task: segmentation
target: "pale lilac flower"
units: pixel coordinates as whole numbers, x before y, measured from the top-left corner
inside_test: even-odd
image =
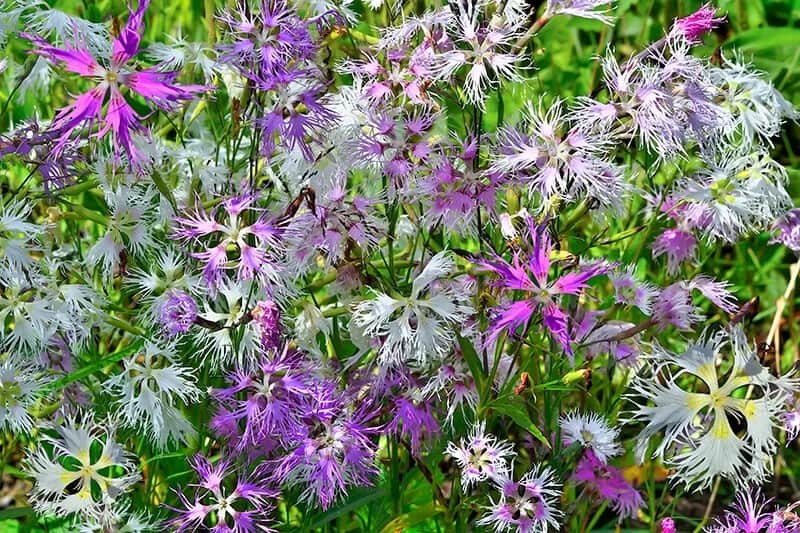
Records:
[[[697,251],[697,240],[691,232],[677,228],[665,229],[651,244],[652,255],[654,259],[664,254],[667,259],[667,272],[673,276],[677,274],[681,264],[695,259]]]
[[[537,464],[518,481],[514,481],[507,472],[498,478],[493,479],[493,483],[500,492],[500,497],[496,500],[492,499],[487,512],[476,524],[491,526],[498,532],[509,531],[517,533],[546,533],[551,529],[558,531],[563,514],[557,506],[562,489],[555,479],[555,471]]]
[[[493,152],[491,170],[500,173],[512,173],[515,179],[548,201],[552,198],[575,201],[585,196],[595,199],[603,206],[612,207],[618,205],[627,189],[618,169],[608,157],[611,138],[603,132],[590,132],[569,123],[562,113],[562,100],[557,100],[547,109],[541,99],[537,105],[529,104],[525,111],[522,122],[516,126],[500,128],[497,135],[496,147]]]
[[[270,501],[278,495],[277,491],[267,488],[261,479],[234,467],[231,459],[225,459],[214,464],[200,453],[188,460],[191,467],[198,475],[200,481],[177,493],[181,507],[168,507],[179,515],[169,522],[177,533],[203,531],[242,533],[259,533],[271,530],[267,527],[270,522],[269,513],[273,507]]]
[[[773,229],[774,235],[771,242],[775,243],[779,243],[788,248],[797,254],[800,254],[800,209],[791,209],[773,224]]]
[[[457,446],[453,441],[448,443],[446,451],[455,461],[461,471],[461,483],[463,491],[467,492],[471,486],[489,480],[503,480],[512,471],[508,461],[516,455],[512,444],[505,440],[501,440],[485,431],[485,420],[478,423],[474,424],[466,440],[462,438]]]
[[[278,262],[284,252],[283,240],[284,232],[277,217],[271,217],[262,213],[253,205],[257,198],[254,194],[223,199],[221,210],[213,208],[209,214],[200,207],[185,217],[175,217],[176,227],[172,236],[187,244],[202,247],[206,250],[191,253],[192,257],[204,262],[203,276],[207,284],[214,289],[219,288],[227,278],[226,272],[235,270],[237,281],[243,281],[257,278],[264,282],[277,283],[280,266]],[[216,221],[220,213],[224,215],[224,222]],[[236,251],[235,257],[228,249],[232,246]]]
[[[455,21],[458,27],[453,29],[456,46],[452,49],[434,56],[431,68],[436,79],[451,80],[457,71],[463,67],[467,68],[465,91],[468,102],[483,108],[485,103],[487,90],[496,87],[501,80],[522,81],[519,71],[522,57],[508,50],[516,38],[516,28],[494,27],[484,27],[481,23],[481,4],[462,0],[455,3]]]
[[[640,281],[635,277],[635,266],[629,265],[624,272],[613,273],[609,274],[609,278],[615,290],[615,299],[616,303],[637,307],[644,315],[650,315],[652,307],[652,300],[658,296],[658,290],[652,283]]]
[[[34,52],[54,63],[62,63],[66,70],[94,80],[99,83],[93,88],[77,96],[75,101],[58,112],[51,127],[60,133],[59,145],[66,145],[79,126],[101,123],[97,136],[102,137],[110,132],[115,153],[125,152],[133,166],[138,167],[141,162],[141,154],[134,144],[132,134],[145,134],[147,130],[139,123],[142,119],[122,94],[121,87],[126,87],[160,109],[173,110],[178,102],[192,99],[198,93],[207,89],[199,86],[183,86],[175,84],[178,72],[167,72],[154,68],[135,70],[129,65],[138,53],[144,26],[144,15],[150,0],[140,0],[136,11],[129,7],[130,15],[126,24],[112,43],[113,52],[109,62],[97,57],[81,42],[67,43],[61,47],[53,46],[37,35],[22,34],[35,45]],[[103,108],[107,97],[108,101],[104,117]]]
[[[164,294],[164,297],[158,305],[156,315],[156,320],[166,331],[169,337],[173,337],[188,332],[198,316],[198,308],[193,298],[184,291],[177,289],[171,289]]]

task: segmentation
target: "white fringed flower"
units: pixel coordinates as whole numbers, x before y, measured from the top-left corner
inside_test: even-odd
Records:
[[[140,476],[132,455],[114,440],[113,425],[96,423],[87,415],[79,415],[75,418],[66,418],[62,424],[51,426],[56,435],[44,431],[39,438],[39,444],[28,458],[26,467],[34,482],[30,499],[37,512],[65,517],[72,515],[95,519],[106,516],[115,505],[117,498],[139,480]]]
[[[354,308],[353,321],[368,335],[385,337],[379,353],[380,361],[385,364],[393,365],[409,361],[427,362],[432,356],[444,356],[452,347],[455,341],[454,326],[460,326],[474,313],[466,294],[457,290],[453,284],[438,283],[453,272],[455,264],[450,252],[444,251],[433,256],[421,273],[413,280],[410,297],[393,297],[375,290],[376,299],[359,302]]]
[[[604,463],[621,453],[622,449],[617,440],[620,432],[619,428],[611,428],[603,417],[595,413],[584,414],[573,412],[561,417],[560,422],[563,437],[567,445],[578,443],[585,448],[591,449],[600,461]]]
[[[13,433],[29,433],[34,425],[28,410],[42,394],[41,387],[45,382],[41,370],[32,364],[10,358],[0,362],[0,429],[8,429]]]
[[[736,327],[729,335],[723,332],[706,336],[690,344],[682,355],[675,354],[655,345],[643,369],[631,385],[634,392],[630,396],[636,405],[630,420],[647,424],[639,436],[637,451],[642,461],[647,452],[651,438],[663,430],[664,436],[654,453],[675,470],[675,476],[689,487],[706,488],[716,476],[726,477],[738,485],[762,482],[771,470],[771,457],[778,447],[772,429],[781,427],[780,415],[789,396],[798,385],[795,379],[786,376],[776,379],[759,361],[754,351],[749,347],[741,329]],[[733,429],[731,420],[743,422],[741,429]],[[717,357],[722,359],[723,368],[717,368]],[[721,353],[728,345],[730,353]]]
[[[481,421],[473,426],[466,440],[461,439],[458,445],[453,442],[448,443],[446,451],[455,461],[461,470],[461,480],[462,488],[466,493],[472,485],[489,480],[500,480],[505,478],[510,472],[509,460],[515,456],[513,446],[509,441],[501,440],[485,431],[485,421]]]
[[[194,384],[195,378],[190,370],[175,362],[175,354],[150,342],[146,342],[144,353],[137,353],[124,362],[124,371],[114,376],[106,382],[105,387],[118,398],[117,403],[126,426],[141,430],[151,437],[158,447],[165,448],[170,441],[186,442],[187,438],[195,433],[194,429],[178,407],[194,402],[200,395],[200,391]]]

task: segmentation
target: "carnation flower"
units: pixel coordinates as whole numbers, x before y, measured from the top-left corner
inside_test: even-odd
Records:
[[[378,470],[375,464],[376,446],[372,439],[377,430],[367,424],[375,416],[368,402],[356,408],[328,383],[320,383],[304,403],[304,420],[305,426],[285,455],[276,461],[271,472],[274,479],[291,487],[301,486],[300,500],[310,504],[318,504],[324,509],[330,507],[338,497],[347,493],[349,487],[370,485]]]
[[[536,226],[531,219],[529,223],[529,236],[533,239],[532,248],[522,262],[522,252],[515,252],[512,264],[500,257],[479,262],[483,268],[499,276],[493,284],[505,291],[523,291],[529,295],[527,299],[516,301],[497,309],[497,317],[490,326],[490,339],[494,339],[504,330],[512,332],[520,326],[526,326],[535,313],[541,313],[543,325],[554,339],[559,342],[567,354],[572,355],[571,340],[568,325],[569,318],[565,311],[559,306],[557,297],[561,295],[579,295],[588,287],[588,281],[609,271],[610,267],[602,263],[587,266],[578,271],[564,274],[554,281],[548,281],[551,264],[550,253],[553,246],[545,225]]]
[[[455,461],[461,471],[461,483],[463,491],[467,492],[471,486],[489,480],[503,480],[511,471],[508,461],[516,455],[510,442],[499,439],[493,435],[485,433],[485,420],[473,425],[473,426],[466,440],[462,438],[457,446],[453,441],[448,443],[446,451]]]
[[[188,332],[198,316],[198,308],[193,298],[181,289],[171,289],[165,292],[157,305],[156,316],[156,321],[166,330],[167,334],[171,337]]]
[[[493,526],[496,531],[511,531],[519,533],[545,533],[551,528],[558,531],[563,514],[557,506],[561,491],[560,485],[556,482],[554,470],[537,465],[516,482],[505,473],[493,481],[494,486],[500,491],[500,497],[496,500],[492,499],[488,511],[477,523],[481,525]]]
[[[758,489],[743,489],[737,496],[735,504],[721,515],[715,519],[713,523],[703,530],[707,533],[795,533],[800,530],[800,517],[791,511],[797,504],[785,509],[774,506],[772,500],[764,498]]]
[[[679,32],[691,43],[696,43],[701,41],[703,35],[716,28],[720,23],[724,21],[725,17],[715,17],[716,10],[710,3],[706,3],[695,12],[688,16],[676,19],[674,23],[673,30]]]
[[[100,58],[80,42],[67,43],[61,47],[53,46],[40,36],[29,34],[22,34],[35,45],[34,52],[54,63],[62,63],[67,70],[99,82],[94,88],[78,96],[75,101],[58,112],[51,127],[60,133],[60,145],[66,145],[76,130],[82,125],[100,123],[99,137],[111,133],[115,153],[119,154],[121,147],[135,167],[141,164],[141,154],[133,142],[132,134],[146,132],[140,123],[141,118],[121,93],[121,87],[126,87],[160,109],[173,110],[178,102],[191,99],[206,88],[195,86],[181,86],[174,83],[178,73],[162,71],[157,68],[134,70],[130,64],[139,51],[141,37],[144,27],[143,19],[150,0],[140,0],[136,11],[129,7],[130,15],[127,22],[111,45],[112,53],[110,58]],[[108,103],[103,117],[103,108],[107,97]]]
[[[651,303],[654,298],[657,297],[658,291],[655,286],[647,282],[638,281],[635,276],[635,266],[629,265],[623,273],[610,273],[609,278],[615,290],[615,301],[618,303],[637,307],[643,314],[648,315],[651,313]]]
[[[80,415],[74,418],[66,418],[63,423],[50,426],[56,435],[45,432],[39,436],[40,444],[27,459],[27,470],[33,478],[34,483],[30,498],[33,505],[39,512],[64,517],[76,514],[87,519],[99,519],[109,515],[110,510],[115,507],[117,498],[131,488],[140,477],[132,455],[114,440],[113,425],[95,423],[86,415]]]
[[[551,17],[559,14],[597,20],[605,24],[612,24],[614,18],[607,14],[610,9],[595,9],[599,7],[610,6],[613,4],[613,0],[548,0],[545,15],[547,17]]]
[[[782,244],[797,254],[800,254],[800,209],[791,209],[782,217],[775,222],[773,226],[774,237],[771,242]]]
[[[697,250],[697,240],[691,232],[676,228],[664,230],[653,242],[651,246],[653,259],[666,254],[667,262],[667,272],[671,275],[676,275],[681,264],[695,259]]]
[[[219,288],[226,278],[225,271],[236,270],[238,281],[250,280],[256,277],[266,283],[277,283],[279,268],[278,261],[283,255],[282,242],[283,232],[279,226],[277,219],[263,214],[253,205],[256,200],[254,194],[223,199],[221,212],[226,215],[224,223],[216,220],[219,211],[215,208],[209,214],[200,208],[186,217],[175,217],[176,228],[172,236],[187,244],[192,244],[202,247],[204,251],[191,253],[192,257],[204,262],[203,276],[207,284],[213,288]],[[235,249],[235,254],[229,251],[230,246]]]
[[[639,435],[637,454],[643,459],[647,452],[650,440],[661,430],[665,435],[653,453],[675,469],[674,477],[690,487],[705,488],[718,476],[725,477],[740,486],[763,481],[771,468],[769,458],[776,451],[777,443],[772,430],[781,426],[778,420],[791,391],[797,388],[797,382],[789,377],[775,378],[760,363],[756,354],[749,346],[740,327],[735,327],[729,335],[722,332],[705,336],[690,344],[682,355],[672,354],[656,344],[643,370],[631,384],[633,391],[630,397],[635,403],[631,420],[645,422],[646,426]],[[693,382],[681,380],[683,376],[694,377],[703,388],[683,388]],[[720,355],[730,369],[717,369],[716,362]],[[742,397],[734,392],[750,388],[755,394]],[[730,423],[734,419],[744,422],[743,429],[734,429]],[[727,346],[731,352],[722,353]]]
[[[619,436],[619,428],[611,428],[601,416],[595,413],[586,415],[573,412],[561,417],[559,423],[566,446],[577,442],[584,448],[591,451],[594,457],[603,463],[607,463],[610,458],[620,454],[622,450],[620,445],[616,442]]]
[[[267,526],[270,522],[269,516],[272,506],[269,500],[277,496],[277,492],[265,486],[263,481],[256,476],[234,467],[230,459],[222,460],[214,464],[200,453],[187,460],[199,478],[199,482],[177,493],[181,507],[168,507],[179,515],[169,521],[177,533],[201,530],[220,532],[254,533],[269,531]]]
[[[28,411],[44,392],[42,388],[46,381],[42,374],[41,369],[31,363],[19,361],[14,358],[8,358],[0,362],[0,428],[7,429],[16,434],[27,434],[32,430],[34,422]]]
[[[353,319],[358,327],[363,328],[366,334],[384,337],[379,355],[381,363],[392,365],[411,360],[426,362],[432,357],[441,357],[451,349],[455,341],[454,327],[463,323],[469,318],[473,311],[466,294],[444,280],[455,269],[455,263],[449,252],[443,251],[432,257],[420,274],[413,279],[410,296],[396,298],[375,290],[376,299],[362,301],[355,305]]]
[[[170,441],[184,442],[195,433],[194,429],[177,406],[193,403],[201,395],[191,370],[175,362],[175,355],[168,350],[161,348],[150,342],[146,342],[144,352],[137,352],[124,362],[124,370],[107,381],[104,386],[119,399],[114,402],[118,407],[126,425],[146,432],[152,438],[156,445],[163,449]]]
[[[585,486],[602,500],[609,503],[621,518],[632,518],[636,517],[638,510],[646,505],[638,491],[624,478],[620,470],[607,464],[593,452],[591,448],[585,451],[577,465],[573,479]]]

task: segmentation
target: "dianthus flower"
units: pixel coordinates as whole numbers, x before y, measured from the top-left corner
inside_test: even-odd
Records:
[[[60,133],[59,145],[66,145],[77,128],[83,124],[93,125],[96,121],[102,124],[96,136],[102,137],[110,132],[116,154],[122,148],[134,166],[140,166],[142,155],[133,142],[132,133],[142,133],[146,131],[140,123],[142,119],[128,102],[122,92],[122,87],[126,87],[160,109],[168,111],[174,109],[178,102],[192,99],[198,93],[207,89],[199,86],[182,86],[174,83],[178,73],[161,70],[157,67],[135,71],[131,63],[139,51],[144,25],[144,15],[150,0],[140,0],[137,9],[129,8],[130,14],[127,22],[112,43],[112,54],[110,58],[97,58],[84,43],[69,43],[61,47],[53,46],[38,35],[22,34],[37,47],[32,51],[53,63],[62,63],[67,70],[99,82],[95,87],[77,97],[75,102],[61,109],[53,120],[52,128]],[[107,98],[107,105],[104,117],[103,108]]]
[[[554,470],[537,465],[516,482],[507,473],[493,480],[493,484],[500,492],[500,497],[496,500],[492,500],[487,512],[477,523],[481,525],[492,525],[496,531],[512,531],[518,533],[545,533],[552,528],[558,531],[563,514],[557,506],[561,491],[560,485],[556,482]]]
[[[569,332],[569,316],[559,305],[557,297],[561,295],[580,295],[588,286],[588,281],[609,271],[610,267],[603,263],[589,265],[575,272],[569,272],[552,281],[548,281],[551,262],[550,255],[553,245],[545,226],[536,226],[531,219],[529,223],[529,235],[533,240],[532,249],[521,262],[522,252],[516,251],[511,264],[499,256],[491,260],[484,260],[479,263],[484,269],[498,275],[499,279],[491,283],[504,291],[524,291],[529,298],[513,302],[497,309],[497,317],[490,326],[490,338],[495,338],[504,330],[512,332],[520,326],[525,326],[536,312],[541,313],[543,325],[554,339],[559,342],[567,354],[572,355],[571,340]]]
[[[272,506],[269,501],[277,496],[278,492],[269,488],[256,476],[246,474],[234,467],[230,459],[222,460],[215,464],[199,453],[188,461],[198,475],[200,481],[177,494],[182,507],[169,507],[179,514],[169,522],[177,533],[192,532],[200,530],[218,533],[258,533],[268,531],[269,515]]]
[[[640,508],[644,506],[644,502],[638,491],[627,482],[618,468],[606,464],[590,448],[585,451],[576,468],[573,479],[583,484],[604,501],[609,503],[621,518],[634,518]]]
[[[780,427],[779,417],[792,391],[797,389],[797,381],[787,375],[777,379],[760,363],[756,354],[748,345],[741,328],[737,327],[728,334],[721,332],[691,343],[682,355],[674,354],[656,345],[643,370],[632,383],[633,393],[629,396],[635,403],[631,420],[647,423],[639,436],[637,452],[642,460],[646,454],[650,440],[662,430],[664,437],[653,453],[675,469],[675,477],[690,487],[707,487],[719,475],[741,485],[763,481],[771,468],[770,458],[778,446],[772,430]],[[732,353],[723,355],[723,361],[729,361],[729,370],[723,373],[716,365],[717,357],[727,345]],[[692,382],[680,380],[684,376],[695,378],[703,389],[687,388]],[[732,418],[744,422],[744,428],[736,431],[731,424]],[[751,389],[754,393],[741,397],[735,391]]]

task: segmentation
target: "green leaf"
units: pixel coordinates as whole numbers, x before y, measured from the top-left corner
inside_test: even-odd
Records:
[[[784,46],[796,46],[800,41],[800,29],[788,27],[765,27],[763,28],[757,28],[745,31],[736,35],[725,44],[726,48],[748,51],[759,51]]]
[[[144,341],[140,339],[132,343],[130,346],[78,369],[54,381],[47,385],[48,390],[58,390],[74,382],[85,378],[109,365],[117,362],[135,353],[142,348]]]
[[[458,343],[472,375],[475,380],[479,390],[482,390],[481,385],[485,378],[483,366],[475,349],[471,342],[459,335],[457,335]]]
[[[524,400],[518,396],[514,395],[498,398],[490,403],[488,407],[503,415],[505,415],[512,419],[515,423],[523,429],[529,432],[541,442],[549,448],[551,447],[549,442],[539,428],[534,424],[529,415]]]
[[[382,488],[364,489],[366,490],[351,497],[348,502],[312,517],[310,525],[302,529],[305,531],[313,531],[321,527],[325,524],[339,517],[355,510],[385,496],[386,491]]]
[[[383,533],[394,533],[411,530],[410,528],[427,520],[435,517],[442,513],[443,509],[435,503],[431,503],[407,513],[405,513],[391,520],[381,531]]]
[[[36,516],[32,508],[33,507],[15,507],[0,511],[0,520],[17,519],[32,516]]]

